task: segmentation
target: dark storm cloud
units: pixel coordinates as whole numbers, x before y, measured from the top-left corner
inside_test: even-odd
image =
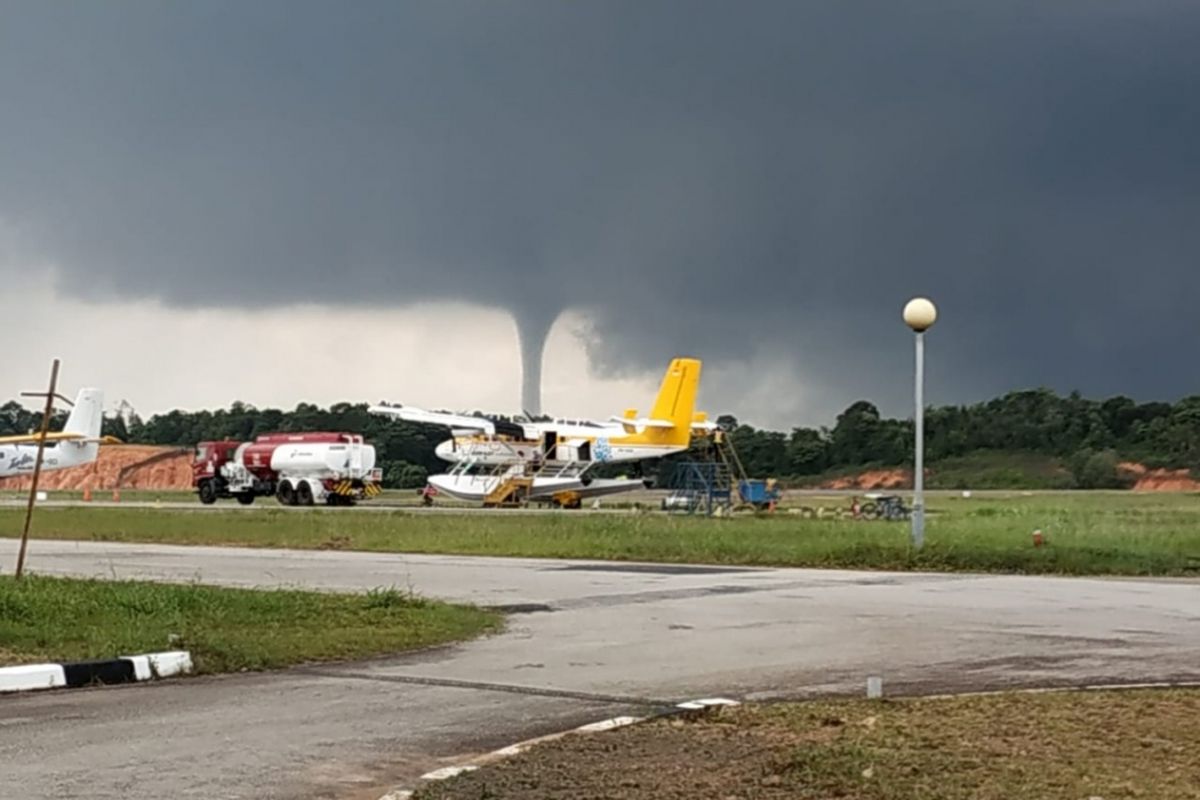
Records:
[[[60,289],[92,298],[150,296],[178,305],[240,306],[308,301],[386,306],[455,297],[506,307],[535,330],[564,307],[591,311],[601,338],[591,351],[601,369],[655,366],[680,351],[720,360],[767,354],[844,397],[904,398],[910,357],[897,314],[908,295],[929,292],[943,308],[930,371],[944,398],[959,399],[1029,383],[1149,396],[1198,391],[1200,380],[1188,369],[1200,324],[1200,92],[1200,5],[1142,0],[1103,2],[497,2],[0,4],[0,214],[61,268]]]

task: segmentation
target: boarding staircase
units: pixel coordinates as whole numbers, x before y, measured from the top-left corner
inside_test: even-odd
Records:
[[[515,465],[499,470],[501,479],[494,489],[490,491],[483,501],[484,507],[513,507],[527,505],[536,479],[580,481],[593,462],[565,461],[567,462],[544,462],[538,467]],[[569,493],[570,489],[564,489],[564,493]]]
[[[518,507],[526,505],[532,490],[533,482],[533,477],[522,475],[513,475],[503,479],[484,499],[483,504],[486,508],[513,507]]]
[[[481,449],[478,457],[473,457],[470,450],[464,450],[465,457],[450,468],[449,473],[457,479],[468,479],[477,486],[488,487],[482,503],[486,507],[515,507],[527,505],[532,496],[535,481],[557,481],[566,485],[561,493],[556,493],[553,499],[562,504],[578,505],[578,493],[573,491],[583,482],[584,475],[595,463],[578,448],[560,449],[557,438],[546,438],[540,443],[526,441],[508,449],[514,460],[505,459],[503,464],[491,464],[488,459],[497,456],[493,448]],[[567,458],[555,457],[570,454]]]

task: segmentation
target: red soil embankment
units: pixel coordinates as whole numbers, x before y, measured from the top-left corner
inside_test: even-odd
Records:
[[[67,469],[44,472],[39,479],[39,487],[48,490],[91,490],[132,489],[185,490],[191,489],[191,450],[169,447],[138,445],[112,445],[101,447],[99,458],[92,464]],[[0,478],[0,490],[20,490],[29,488],[30,476]]]
[[[890,470],[876,470],[864,472],[853,476],[846,476],[823,483],[819,488],[834,490],[841,490],[860,489],[864,490],[904,488],[912,485],[912,478],[909,471],[896,469]]]
[[[1135,480],[1132,491],[1162,491],[1171,492],[1200,491],[1200,481],[1196,480],[1188,469],[1149,469],[1142,464],[1127,462],[1119,465],[1120,469],[1130,474]]]

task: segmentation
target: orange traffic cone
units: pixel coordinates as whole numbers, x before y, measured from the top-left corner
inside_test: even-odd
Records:
[[[120,493],[119,489],[114,489],[112,495],[112,500],[114,503],[120,501]]]
[[[88,502],[92,501],[92,491],[90,487],[85,487],[83,491],[83,501]]]

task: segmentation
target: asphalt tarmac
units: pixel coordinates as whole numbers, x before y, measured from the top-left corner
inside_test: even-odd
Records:
[[[30,568],[41,573],[339,590],[398,585],[434,597],[502,607],[512,613],[506,632],[465,644],[363,663],[0,698],[0,798],[372,798],[443,764],[529,737],[609,716],[644,713],[662,704],[704,696],[762,699],[864,691],[867,676],[883,676],[885,693],[902,694],[1017,687],[1200,679],[1200,583],[1189,581],[927,574],[745,568],[313,551],[287,551],[36,541],[31,543]],[[0,569],[11,569],[17,542],[0,539]]]

